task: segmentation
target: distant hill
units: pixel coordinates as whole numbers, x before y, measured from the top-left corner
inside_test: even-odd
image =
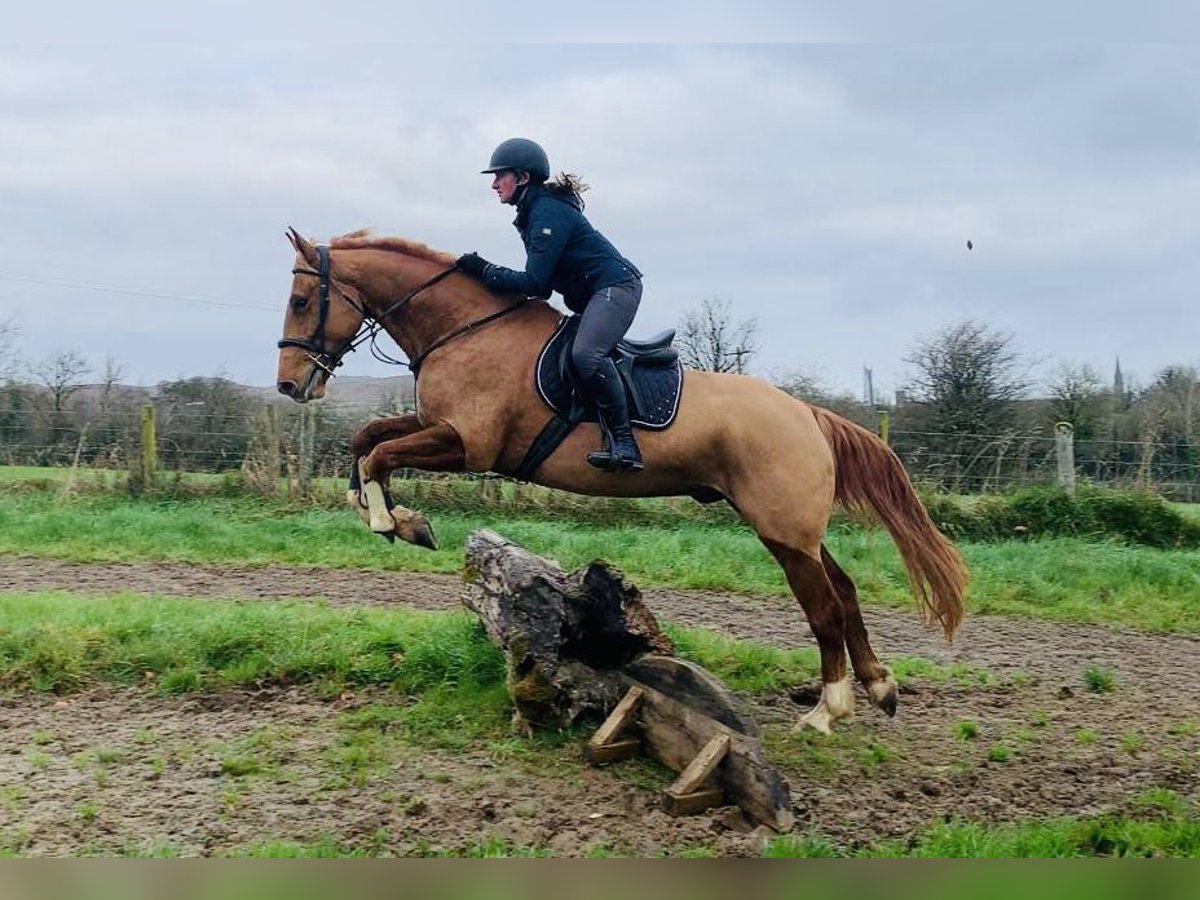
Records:
[[[342,408],[372,413],[398,408],[412,401],[415,381],[411,374],[383,378],[367,376],[338,376],[328,384],[326,396],[322,402]],[[158,386],[147,387],[128,385],[115,385],[112,394],[127,403],[132,402],[138,403],[152,400],[158,392]],[[103,391],[102,385],[86,384],[73,392],[69,404],[71,408],[95,408]],[[287,404],[293,402],[279,394],[274,386],[253,386],[236,384],[238,388],[248,395],[264,402]],[[20,386],[36,397],[48,396],[50,390],[43,385],[25,383]]]
[[[340,375],[330,380],[324,402],[343,407],[370,411],[399,406],[392,400],[412,400],[415,381],[412,375],[403,375],[387,377],[355,376],[344,376]],[[265,401],[284,400],[274,386],[266,387],[243,386],[246,392]]]

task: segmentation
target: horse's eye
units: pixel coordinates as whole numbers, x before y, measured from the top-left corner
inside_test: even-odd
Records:
[[[298,296],[292,298],[291,304],[292,308],[295,313],[302,313],[307,308],[309,301],[307,297]]]

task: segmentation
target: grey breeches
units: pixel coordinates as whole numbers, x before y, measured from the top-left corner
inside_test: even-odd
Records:
[[[572,361],[577,375],[585,385],[593,378],[605,358],[625,335],[633,320],[638,308],[642,293],[642,281],[635,278],[600,290],[592,296],[581,315],[580,325],[572,349]]]

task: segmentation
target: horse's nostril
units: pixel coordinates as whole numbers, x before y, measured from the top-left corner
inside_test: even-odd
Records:
[[[283,394],[290,397],[294,395],[297,387],[296,383],[291,381],[279,381],[277,384],[278,391]]]

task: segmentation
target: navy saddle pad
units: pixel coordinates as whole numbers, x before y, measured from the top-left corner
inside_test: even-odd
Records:
[[[633,425],[652,430],[663,430],[672,423],[677,413],[682,384],[682,369],[676,350],[670,346],[675,331],[668,330],[647,341],[622,340],[612,354],[630,400],[630,417]],[[573,411],[573,377],[570,370],[570,347],[579,326],[579,316],[573,315],[564,318],[541,352],[535,371],[537,389],[543,400],[564,419]],[[598,421],[594,407],[589,402],[580,421]]]

